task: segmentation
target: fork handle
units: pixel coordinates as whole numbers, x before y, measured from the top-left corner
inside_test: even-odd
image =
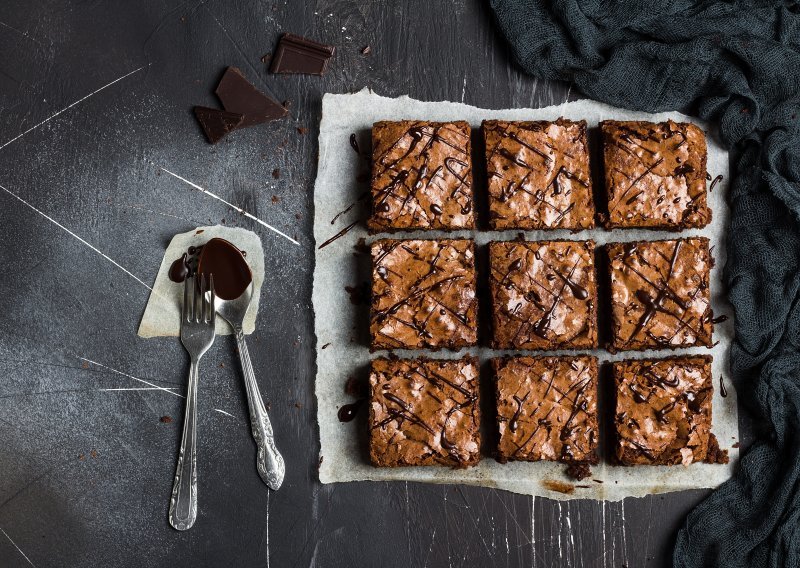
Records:
[[[245,383],[251,424],[252,434],[258,448],[257,459],[257,469],[261,478],[271,489],[276,490],[281,486],[285,473],[285,463],[275,444],[272,426],[259,391],[242,328],[240,325],[233,325]]]
[[[197,410],[197,387],[199,375],[199,359],[193,359],[190,364],[183,432],[169,510],[169,522],[176,530],[186,530],[192,527],[196,519],[197,509],[196,436]]]

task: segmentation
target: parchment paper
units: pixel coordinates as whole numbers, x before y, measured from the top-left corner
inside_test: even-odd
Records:
[[[731,464],[723,465],[697,463],[693,465],[624,467],[603,463],[592,467],[592,477],[577,483],[564,475],[565,465],[551,462],[511,462],[504,465],[485,455],[478,466],[460,471],[445,467],[375,468],[369,464],[366,437],[366,404],[354,422],[339,423],[336,409],[355,400],[343,390],[348,376],[366,377],[371,356],[368,349],[368,306],[353,305],[344,287],[369,282],[369,254],[357,254],[353,247],[364,237],[368,243],[378,237],[368,237],[363,222],[323,249],[317,250],[313,292],[318,368],[316,383],[322,461],[319,473],[323,483],[359,480],[397,480],[478,485],[558,499],[586,498],[610,500],[695,488],[716,487],[730,477],[739,452],[731,445],[738,441],[736,392],[726,379],[727,397],[720,396],[719,379],[728,377],[730,343],[733,335],[733,311],[723,297],[721,272],[726,256],[724,236],[729,214],[724,197],[728,189],[728,156],[704,123],[676,112],[648,114],[623,110],[592,101],[579,101],[541,109],[486,110],[458,103],[417,101],[406,97],[389,99],[364,90],[351,95],[325,94],[319,140],[319,164],[315,190],[314,234],[318,246],[354,221],[367,217],[368,199],[359,199],[369,188],[363,174],[368,171],[368,161],[355,152],[348,141],[354,132],[362,152],[370,149],[370,127],[377,120],[423,119],[436,121],[467,120],[477,129],[482,119],[535,120],[554,120],[561,116],[587,120],[591,130],[603,119],[695,122],[708,133],[708,173],[725,177],[709,195],[714,223],[702,230],[685,230],[681,236],[700,235],[710,237],[716,264],[711,273],[713,313],[729,315],[729,320],[715,326],[714,339],[719,342],[714,348],[687,348],[668,353],[653,351],[610,354],[602,350],[589,351],[603,361],[687,353],[712,353],[714,385],[713,428],[722,448],[729,449]],[[600,246],[607,242],[674,238],[676,234],[662,231],[596,229],[573,234],[566,231],[524,231],[526,241],[562,238],[577,240],[593,238]],[[512,240],[520,231],[496,232],[464,231],[449,235],[475,238],[479,246],[491,240]],[[493,356],[510,353],[481,348],[463,350],[478,355],[482,362]],[[403,233],[402,237],[442,237],[440,232]],[[438,352],[434,357],[456,357],[461,354]],[[425,352],[397,351],[403,357]],[[332,220],[356,201],[353,209]]]
[[[216,225],[200,227],[188,232],[175,235],[167,247],[143,315],[138,332],[139,337],[180,336],[180,313],[184,288],[183,283],[172,282],[168,276],[169,266],[192,246],[199,246],[216,237],[225,239],[247,253],[246,260],[253,274],[254,296],[243,322],[243,332],[250,335],[255,329],[255,322],[264,275],[264,256],[262,244],[258,235],[246,229]],[[216,333],[223,335],[231,334],[233,329],[219,316],[216,322]]]

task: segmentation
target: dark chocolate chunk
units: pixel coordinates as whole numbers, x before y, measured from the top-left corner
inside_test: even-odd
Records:
[[[217,88],[216,93],[226,110],[244,115],[242,122],[237,127],[246,127],[281,118],[288,114],[288,110],[272,99],[265,95],[251,84],[247,80],[239,69],[235,67],[228,67]]]
[[[285,33],[280,40],[276,52],[273,57],[270,69],[272,73],[292,73],[322,75],[327,69],[329,61],[334,54],[336,48],[321,44],[293,34]]]
[[[194,111],[195,115],[203,130],[209,142],[215,144],[242,123],[244,118],[242,114],[207,107],[195,106]]]

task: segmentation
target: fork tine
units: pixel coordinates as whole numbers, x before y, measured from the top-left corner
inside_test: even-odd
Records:
[[[201,323],[205,321],[205,295],[206,281],[205,274],[200,274],[200,284],[199,291],[196,291],[195,302],[195,322]]]
[[[212,327],[214,327],[216,321],[215,298],[215,292],[214,285],[213,274],[209,274],[209,302],[208,309],[210,312],[209,317]]]
[[[184,295],[182,317],[182,322],[186,322],[191,321],[192,315],[192,306],[194,295],[193,289],[194,287],[194,279],[192,276],[188,276],[184,282]]]

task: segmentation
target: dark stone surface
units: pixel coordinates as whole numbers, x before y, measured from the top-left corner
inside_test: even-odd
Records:
[[[698,491],[605,504],[583,501],[559,503],[486,489],[397,483],[356,483],[321,486],[317,480],[318,438],[313,391],[315,369],[311,280],[314,252],[311,230],[317,135],[322,92],[350,92],[368,85],[383,95],[460,101],[491,108],[549,105],[573,98],[567,85],[543,83],[521,74],[511,64],[483,3],[331,0],[312,2],[179,1],[29,2],[6,0],[0,13],[0,263],[0,527],[0,566],[387,566],[662,566],[668,563],[674,532],[686,512],[705,494]],[[199,398],[199,517],[194,529],[181,534],[168,527],[167,510],[182,422],[183,399],[161,391],[103,391],[146,386],[127,375],[183,392],[188,361],[177,339],[139,339],[135,333],[150,291],[86,242],[150,286],[170,236],[201,224],[222,223],[250,228],[262,236],[268,273],[257,331],[250,339],[251,356],[287,463],[285,487],[271,494],[256,474],[244,394],[231,339],[221,336],[203,362]],[[239,66],[255,85],[277,101],[291,101],[289,118],[231,134],[217,146],[208,145],[191,112],[194,105],[219,106],[212,91],[227,65]],[[268,74],[262,56],[273,50],[282,31],[298,33],[338,47],[328,73],[322,77]],[[167,167],[298,238],[299,248],[159,170]]]

